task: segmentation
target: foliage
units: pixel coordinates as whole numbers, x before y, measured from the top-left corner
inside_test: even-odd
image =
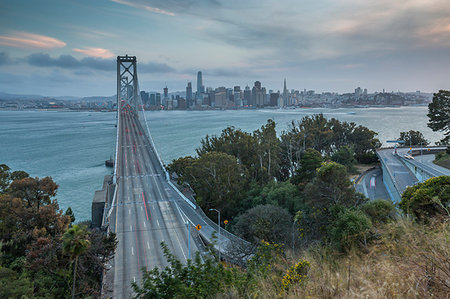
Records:
[[[190,186],[195,190],[197,203],[201,206],[203,210],[208,212],[210,208],[214,208],[220,210],[225,219],[235,215],[238,209],[239,201],[244,192],[243,191],[245,180],[245,172],[238,163],[235,157],[222,152],[207,152],[196,159],[192,161],[191,165],[184,169],[183,179],[189,182]]]
[[[357,172],[356,171],[355,164],[357,162],[355,158],[355,154],[353,148],[350,146],[343,146],[331,156],[331,160],[347,167],[347,171],[353,173]]]
[[[425,138],[421,132],[419,131],[410,130],[409,132],[400,132],[399,140],[401,140],[405,141],[405,146],[416,146],[421,145],[425,146],[429,144],[429,141],[425,139]]]
[[[438,94],[434,92],[432,102],[428,106],[428,113],[429,121],[427,125],[434,131],[442,131],[446,137],[440,142],[443,144],[448,144],[450,140],[450,91],[444,90],[439,90]]]
[[[345,209],[337,215],[337,219],[334,220],[330,226],[330,238],[334,246],[335,246],[341,250],[348,250],[352,247],[363,243],[366,245],[366,241],[367,235],[372,226],[370,219],[364,213],[359,210],[351,209]]]
[[[387,223],[394,220],[397,212],[394,204],[389,200],[378,199],[369,201],[361,206],[361,210],[368,216],[369,216],[373,224]]]
[[[268,204],[272,205],[276,205],[283,208],[287,210],[292,214],[293,214],[301,208],[302,208],[302,199],[300,193],[296,187],[288,181],[284,182],[276,182],[274,181],[269,183],[262,187],[258,186],[248,192],[246,200],[249,202],[249,208],[254,207],[258,205],[264,205]]]
[[[194,260],[188,260],[185,265],[177,259],[169,250],[166,244],[162,241],[161,246],[169,265],[163,269],[155,268],[149,271],[143,270],[143,279],[141,286],[134,282],[132,285],[136,294],[135,298],[214,298],[216,294],[223,292],[226,287],[232,286],[239,289],[242,286],[248,285],[248,278],[246,274],[234,268],[226,268],[222,263],[218,263],[213,259],[205,257],[203,263],[198,251],[196,254]]]
[[[282,286],[284,290],[288,290],[292,285],[296,284],[300,284],[300,285],[305,283],[308,277],[308,272],[310,267],[310,263],[304,259],[300,259],[296,264],[292,266],[287,270],[285,275],[283,277],[282,282]]]
[[[284,243],[289,239],[292,220],[291,222],[292,217],[286,210],[280,207],[272,205],[259,205],[250,209],[240,216],[238,218],[237,222],[234,227],[234,230],[238,235],[251,242],[259,243],[263,240],[270,242],[280,243]]]
[[[28,278],[19,276],[17,272],[10,269],[6,268],[0,266],[0,298],[28,298],[32,297],[33,293],[33,288],[32,284]]]
[[[275,129],[275,122],[269,119],[265,125],[251,134],[242,131],[233,127],[229,127],[223,130],[220,136],[207,136],[201,140],[201,147],[196,150],[199,157],[207,153],[214,152],[219,152],[228,154],[236,157],[239,164],[245,168],[249,176],[250,180],[262,183],[266,183],[275,177],[279,176],[280,164],[279,152],[281,150]]]
[[[300,190],[303,190],[307,183],[308,183],[314,178],[316,174],[316,170],[322,165],[323,159],[322,155],[316,150],[309,148],[304,153],[301,157],[300,162],[300,166],[296,171],[294,176],[292,177],[291,182],[299,187]]]
[[[305,241],[319,240],[328,236],[329,232],[328,228],[332,222],[343,209],[350,208],[356,208],[368,200],[361,194],[356,192],[348,178],[346,167],[335,162],[324,162],[321,167],[317,169],[316,176],[306,187],[303,193],[305,200],[305,208],[301,210],[301,216],[298,220],[298,224],[302,233]]]
[[[441,176],[439,177],[434,177],[410,187],[409,187],[404,191],[399,205],[405,214],[413,215],[420,221],[428,222],[430,218],[438,217],[437,218],[443,217],[448,219],[450,215],[449,209],[450,201],[450,176]]]
[[[298,168],[298,164],[301,158],[301,154],[308,148],[314,149],[325,155],[331,155],[337,151],[343,146],[352,146],[354,150],[356,159],[361,162],[368,162],[375,157],[375,150],[382,145],[375,137],[378,134],[365,127],[359,126],[352,122],[342,122],[333,118],[328,120],[321,114],[310,116],[306,116],[299,123],[292,122],[288,131],[284,132],[281,136],[281,145],[284,152],[287,157],[285,160],[289,161],[291,173]]]
[[[4,183],[0,193],[0,273],[0,286],[4,283],[8,283],[7,287],[0,287],[0,297],[13,297],[60,298],[66,298],[70,296],[70,290],[71,272],[70,268],[71,258],[63,252],[63,236],[66,232],[74,216],[69,209],[65,214],[60,210],[56,199],[51,198],[56,194],[57,186],[50,178],[30,178],[26,172],[20,171],[11,172],[8,166],[4,165],[0,167],[0,177]],[[85,297],[90,296],[99,297],[102,277],[106,262],[112,257],[117,243],[114,234],[106,235],[98,231],[86,230],[83,239],[91,244],[90,248],[79,256],[79,264],[77,276],[80,283],[79,294]],[[11,295],[3,296],[3,291]],[[14,283],[9,282],[13,279]]]
[[[447,150],[447,152],[441,152],[437,154],[436,155],[436,159],[432,162],[434,163],[445,168],[450,169],[450,153],[448,152],[450,149],[450,147],[448,147]]]

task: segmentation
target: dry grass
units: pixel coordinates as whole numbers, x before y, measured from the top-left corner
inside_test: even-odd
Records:
[[[379,229],[379,237],[362,253],[360,249],[347,254],[337,254],[325,248],[314,249],[301,253],[301,257],[309,261],[311,265],[309,275],[309,279],[306,284],[292,286],[288,293],[284,293],[280,288],[281,277],[275,274],[266,279],[260,279],[255,289],[246,294],[246,298],[450,298],[450,246],[449,223],[442,223],[429,227],[425,227],[406,220],[400,220]],[[237,293],[230,290],[223,298],[238,298]],[[284,265],[277,266],[286,268],[295,263],[296,259],[288,259]]]

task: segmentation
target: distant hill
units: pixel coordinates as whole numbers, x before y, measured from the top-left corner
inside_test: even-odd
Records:
[[[12,94],[1,92],[0,93],[0,99],[7,100],[32,100],[51,99],[67,101],[76,101],[81,99],[81,97],[67,96],[59,96],[55,97],[51,96],[33,95],[25,94]]]

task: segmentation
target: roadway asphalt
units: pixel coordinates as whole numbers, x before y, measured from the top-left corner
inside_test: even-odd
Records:
[[[113,267],[114,275],[114,298],[130,298],[132,294],[131,282],[135,281],[139,283],[142,278],[142,268],[151,269],[155,267],[162,268],[168,264],[160,246],[160,242],[165,242],[172,253],[180,260],[185,262],[188,256],[188,230],[177,203],[180,199],[176,195],[165,179],[165,174],[151,145],[138,119],[131,113],[123,111],[120,116],[119,128],[119,138],[117,198],[109,222],[111,231],[116,232],[118,241]],[[191,254],[198,250],[191,235]],[[190,224],[191,231],[195,230]]]
[[[417,178],[414,175],[399,159],[401,158],[393,154],[394,149],[382,149],[377,152],[380,158],[383,162],[389,169],[398,189],[398,190],[401,195],[408,186],[412,186],[418,182]]]
[[[427,154],[427,148],[422,148],[423,150],[423,155],[415,155],[413,160],[409,160],[411,163],[417,166],[434,175],[435,176],[450,175],[450,170],[435,164],[432,162],[435,158],[435,154]],[[397,150],[399,151],[398,152],[401,157],[409,151],[409,148],[401,148]],[[420,148],[416,149],[414,150],[420,150]]]
[[[367,197],[372,200],[377,199],[381,199],[390,200],[390,197],[383,182],[383,177],[382,172],[380,167],[375,168],[375,169],[367,171],[360,180],[356,187],[356,191],[363,193]]]

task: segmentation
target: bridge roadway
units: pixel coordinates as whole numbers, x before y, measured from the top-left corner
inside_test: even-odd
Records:
[[[163,240],[173,254],[181,261],[185,261],[188,256],[188,246],[187,227],[176,202],[177,198],[165,179],[165,173],[140,123],[135,115],[123,109],[120,115],[118,129],[119,137],[117,175],[117,198],[109,221],[111,231],[116,232],[118,241],[114,262],[114,298],[130,298],[132,294],[131,282],[135,281],[139,283],[142,278],[142,268],[151,269],[155,267],[163,268],[168,264],[159,245]],[[191,254],[198,250],[193,240],[191,239]]]

